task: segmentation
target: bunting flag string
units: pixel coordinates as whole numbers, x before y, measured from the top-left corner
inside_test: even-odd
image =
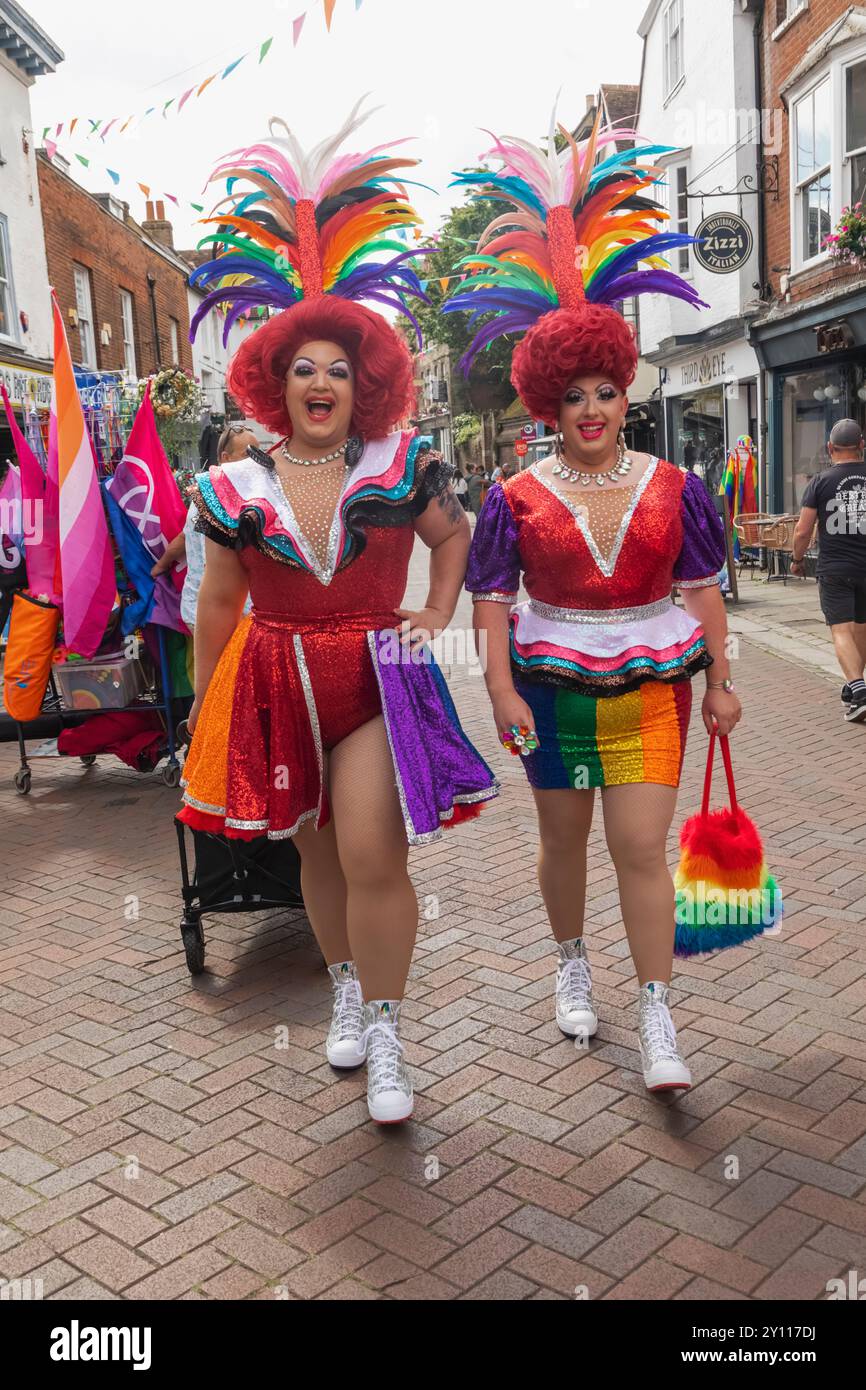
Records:
[[[153,197],[168,199],[177,207],[188,207],[200,214],[206,209],[203,204],[180,198],[173,193],[166,191],[157,191],[149,184],[136,180],[136,186],[147,200]],[[108,175],[115,187],[119,186],[122,180],[118,172],[99,162],[75,151],[74,159],[85,168],[103,171]],[[57,142],[49,138],[45,142],[45,149],[50,160],[58,153]]]
[[[198,84],[164,101],[161,108],[162,118],[167,120],[172,107],[172,114],[180,115],[192,98],[199,99],[213,82],[227,80],[250,56],[256,56],[258,66],[265,61],[275,40],[273,34],[256,46],[239,55],[224,67],[213,72]],[[133,122],[145,120],[160,108],[154,104],[144,111],[126,117],[118,116],[106,120],[102,118],[87,118],[90,128],[85,138],[90,139],[96,134],[103,142],[110,133],[116,136],[123,135]],[[53,125],[55,141],[65,133],[71,137],[82,118],[77,116],[68,121],[46,124],[42,132],[42,143],[46,143]],[[297,15],[292,22],[292,47],[297,47],[311,7]],[[337,0],[321,0],[326,28],[329,34]],[[363,0],[355,0],[355,14],[360,10]]]

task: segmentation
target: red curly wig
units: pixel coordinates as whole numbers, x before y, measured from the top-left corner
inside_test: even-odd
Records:
[[[558,424],[563,396],[570,382],[580,375],[603,375],[625,393],[636,376],[638,355],[634,331],[620,314],[606,306],[588,303],[578,309],[558,309],[544,315],[529,331],[514,352],[511,381],[531,416],[555,428]]]
[[[230,364],[227,381],[230,391],[245,414],[281,437],[291,436],[292,427],[286,404],[286,379],[292,360],[304,343],[329,340],[342,346],[354,370],[354,399],[352,430],[366,439],[383,438],[414,405],[414,370],[408,346],[395,330],[378,314],[354,302],[327,295],[303,301],[276,316],[244,341]]]

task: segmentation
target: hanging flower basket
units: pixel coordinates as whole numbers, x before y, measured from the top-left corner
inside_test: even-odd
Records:
[[[866,266],[866,213],[860,201],[852,207],[846,207],[836,228],[823,242],[823,248],[829,250],[834,260],[843,265],[861,267]]]

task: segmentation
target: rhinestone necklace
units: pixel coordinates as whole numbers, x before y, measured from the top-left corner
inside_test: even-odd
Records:
[[[564,463],[560,455],[558,461],[552,470],[553,475],[561,478],[566,482],[580,482],[584,487],[594,482],[599,486],[603,486],[607,480],[628,475],[633,466],[633,461],[627,454],[621,442],[618,447],[617,461],[613,468],[601,473],[589,473],[571,468]]]
[[[333,452],[321,457],[313,459],[306,459],[295,456],[289,452],[286,442],[282,444],[281,451],[286,460],[294,465],[308,467],[332,462],[344,455],[349,443],[348,439]]]

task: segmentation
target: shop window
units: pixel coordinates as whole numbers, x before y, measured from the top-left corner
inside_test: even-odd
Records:
[[[12,278],[7,219],[0,213],[0,338],[17,340],[17,331],[14,292]]]
[[[672,397],[672,418],[671,461],[679,467],[698,474],[704,481],[711,492],[717,492],[724,468],[725,453],[724,397],[722,387],[696,393],[692,396]]]
[[[796,195],[799,211],[797,221],[800,241],[797,260],[801,264],[821,254],[824,241],[832,229],[832,176],[831,153],[832,131],[831,80],[828,76],[796,104],[794,111],[796,175]]]
[[[171,317],[169,321],[170,333],[170,342],[171,360],[173,365],[179,365],[179,328],[178,321]]]
[[[782,455],[784,462],[784,492],[782,504],[785,511],[798,512],[804,488],[811,477],[829,466],[827,443],[832,426],[842,418],[855,418],[862,424],[866,418],[866,391],[863,368],[855,363],[843,363],[789,374],[782,379],[781,400]]]

